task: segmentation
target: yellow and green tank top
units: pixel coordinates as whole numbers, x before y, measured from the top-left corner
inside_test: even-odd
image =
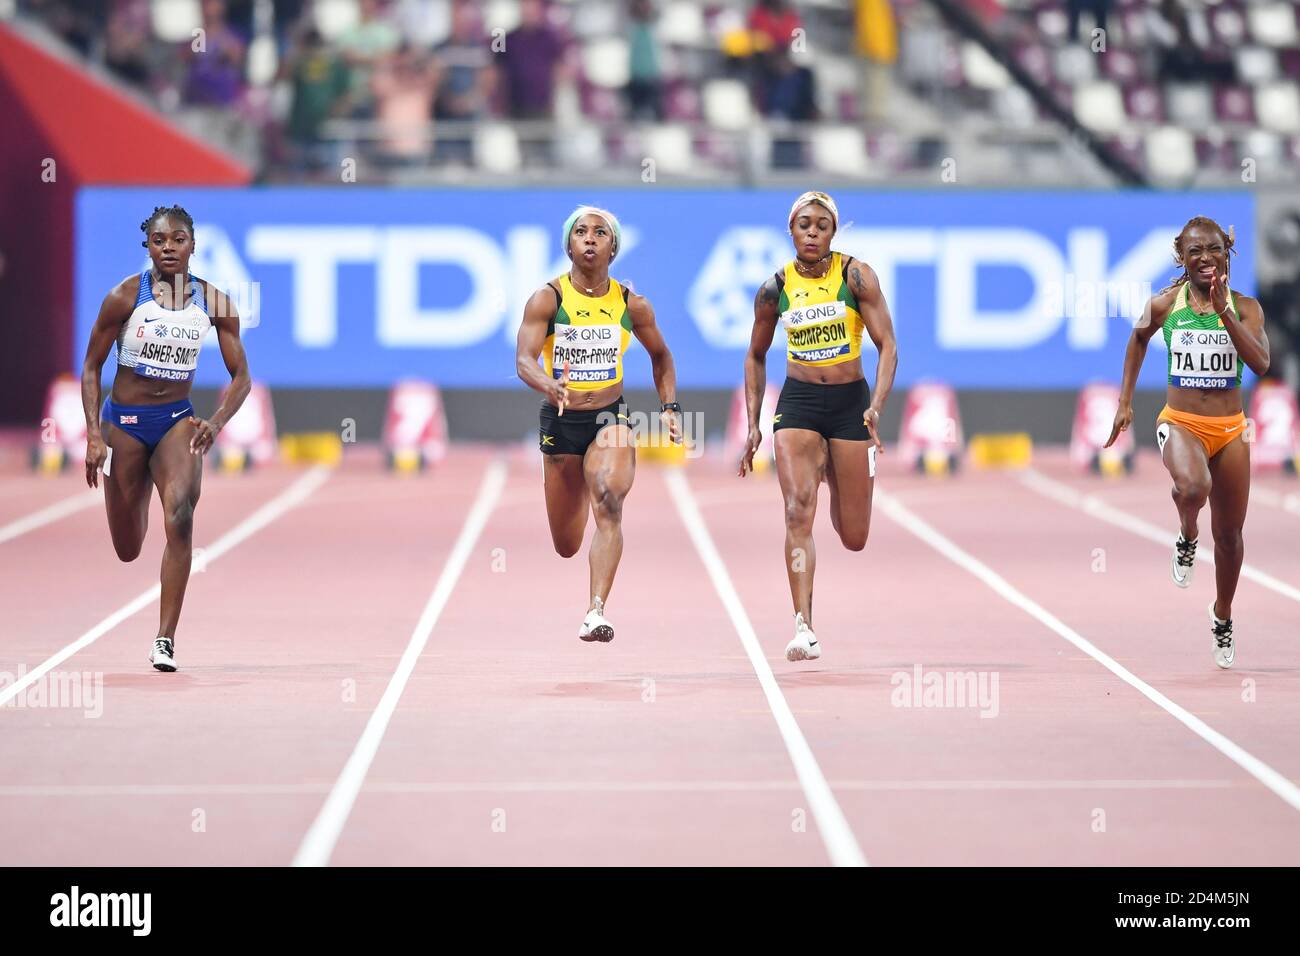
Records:
[[[778,275],[778,284],[782,287],[777,311],[787,336],[787,356],[790,362],[810,366],[830,366],[853,360],[860,356],[862,336],[865,324],[858,311],[858,304],[845,274],[844,257],[837,252],[832,254],[829,270],[823,278],[808,278],[799,274],[792,259]]]
[[[1222,320],[1214,313],[1203,315],[1194,311],[1189,298],[1190,282],[1180,285],[1174,304],[1163,324],[1163,332],[1168,351],[1168,384],[1178,387],[1223,389],[1240,387],[1243,378],[1240,359]],[[1236,301],[1236,293],[1230,290],[1226,313],[1232,321],[1240,321]]]
[[[632,322],[627,305],[627,290],[611,277],[608,290],[603,296],[593,297],[579,292],[572,284],[568,275],[564,273],[552,286],[558,286],[560,294],[555,314],[548,326],[547,335],[542,352],[545,370],[553,379],[562,377],[565,362],[569,364],[569,387],[577,391],[596,390],[621,382],[623,375],[622,357],[629,344]]]

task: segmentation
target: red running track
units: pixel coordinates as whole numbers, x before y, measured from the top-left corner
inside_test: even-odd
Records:
[[[942,481],[901,473],[887,456],[867,551],[846,553],[819,514],[816,625],[826,656],[797,666],[781,657],[790,629],[779,490],[771,475],[736,480],[722,463],[698,461],[683,472],[704,524],[688,535],[676,476],[643,462],[624,513],[626,552],[608,611],[619,631],[612,645],[587,645],[575,639],[586,601],[586,554],[565,562],[549,549],[535,455],[468,446],[435,473],[403,480],[382,473],[375,455],[359,452],[312,491],[297,470],[206,477],[195,542],[209,547],[270,502],[272,519],[193,576],[177,644],[179,673],[158,675],[145,662],[158,608],[152,603],[56,667],[103,683],[98,717],[84,707],[0,707],[0,839],[12,864],[547,864],[1109,864],[1293,864],[1300,862],[1300,601],[1245,579],[1237,596],[1238,665],[1227,673],[1212,666],[1204,607],[1212,594],[1213,568],[1200,565],[1190,593],[1168,582],[1168,544],[1157,544],[1068,503],[1085,495],[1173,533],[1173,510],[1158,460],[1143,457],[1135,479],[1107,481],[1070,475],[1059,456],[1043,456],[1032,479],[1011,473],[970,473]],[[154,584],[162,543],[157,513],[144,556],[129,566],[115,561],[98,504],[0,542],[0,593],[5,611],[0,670],[32,669]],[[1294,590],[1300,585],[1294,479],[1259,477],[1247,525],[1247,562]],[[80,492],[76,478],[41,479],[0,476],[0,527]],[[918,673],[985,680],[983,701],[903,695]],[[454,548],[497,460],[504,460],[504,484],[458,562]],[[393,679],[440,581],[448,597],[408,675]],[[737,629],[752,627],[775,683],[765,692]],[[1026,602],[1092,647],[1091,655],[1025,610]],[[719,569],[740,599],[740,621],[719,592]],[[304,500],[280,509],[286,490],[306,487]]]

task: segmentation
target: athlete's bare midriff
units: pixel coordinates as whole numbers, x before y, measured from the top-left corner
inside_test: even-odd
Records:
[[[1243,411],[1241,388],[1221,389],[1192,389],[1167,385],[1166,403],[1170,409],[1191,414],[1213,417],[1226,417],[1238,414]]]
[[[837,364],[825,366],[809,366],[787,361],[786,377],[813,384],[842,384],[865,379],[860,356]]]
[[[614,402],[623,393],[623,385],[621,381],[611,385],[588,391],[576,391],[571,388],[569,393],[570,397],[566,407],[570,409],[585,410],[602,408]]]

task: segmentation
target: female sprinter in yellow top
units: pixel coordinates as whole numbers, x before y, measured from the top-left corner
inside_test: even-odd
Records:
[[[1235,239],[1210,218],[1191,218],[1174,241],[1174,260],[1184,271],[1173,284],[1148,301],[1142,320],[1134,327],[1126,351],[1119,405],[1107,447],[1133,422],[1131,399],[1150,338],[1161,329],[1168,349],[1167,402],[1157,419],[1157,439],[1164,463],[1173,480],[1172,494],[1181,526],[1171,559],[1171,576],[1177,587],[1190,587],[1198,539],[1198,514],[1209,500],[1216,575],[1216,600],[1208,607],[1216,665],[1231,668],[1235,658],[1232,604],[1244,556],[1243,534],[1250,484],[1249,445],[1242,440],[1246,427],[1241,395],[1242,363],[1261,376],[1269,369],[1270,356],[1262,309],[1256,300],[1229,289],[1230,261]]]
[[[540,413],[539,445],[544,457],[544,493],[554,549],[564,558],[572,557],[581,547],[589,509],[595,515],[596,529],[590,552],[590,603],[578,635],[584,641],[611,642],[615,630],[603,611],[622,552],[621,512],[634,478],[635,450],[622,391],[623,357],[633,334],[650,356],[654,381],[662,403],[661,418],[674,442],[681,443],[680,405],[676,402],[675,367],[648,300],[609,277],[609,266],[619,251],[620,224],[612,212],[582,205],[565,222],[561,239],[572,265],[568,272],[538,289],[527,302],[517,340],[517,368],[520,379],[545,396]]]
[[[838,228],[838,209],[831,196],[820,192],[806,192],[794,202],[787,221],[797,256],[760,288],[755,299],[755,322],[745,363],[748,439],[739,472],[743,478],[761,441],[759,417],[765,386],[765,360],[779,320],[787,334],[787,373],[774,418],[774,437],[778,477],[785,504],[785,559],[795,614],[795,634],[785,650],[788,661],[819,659],[822,650],[812,629],[812,601],[815,555],[812,531],[820,482],[824,476],[829,485],[832,523],[846,549],[862,551],[868,537],[876,457],[881,448],[877,428],[894,380],[898,354],[891,317],[874,271],[865,263],[831,250],[831,241]],[[874,397],[865,380],[860,351],[864,328],[879,352]]]

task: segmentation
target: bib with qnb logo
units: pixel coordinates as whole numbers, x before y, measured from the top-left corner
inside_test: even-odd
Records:
[[[1168,351],[1168,384],[1182,388],[1224,389],[1242,386],[1242,368],[1236,349],[1222,321],[1216,314],[1202,315],[1193,310],[1189,297],[1190,282],[1180,285],[1174,305],[1164,323],[1163,332]],[[1236,306],[1236,295],[1230,291],[1227,312],[1235,321],[1240,321]]]
[[[168,381],[191,381],[194,376],[201,347],[211,325],[201,284],[192,276],[187,276],[189,297],[184,309],[166,309],[154,298],[150,270],[141,273],[139,291],[134,310],[123,326],[117,339],[118,364],[144,377]]]
[[[622,357],[629,344],[632,322],[627,307],[627,290],[611,277],[608,291],[600,298],[579,293],[566,274],[558,278],[560,294],[556,312],[549,325],[542,353],[545,370],[553,378],[561,378],[566,361],[569,365],[569,388],[579,391],[597,390],[620,382],[623,376]]]
[[[813,279],[799,275],[792,260],[777,277],[781,290],[778,312],[787,337],[787,354],[789,361],[808,366],[825,366],[839,364],[859,357],[862,336],[865,325],[859,314],[857,301],[844,274],[843,256],[837,252],[832,254],[830,267],[825,277]]]

